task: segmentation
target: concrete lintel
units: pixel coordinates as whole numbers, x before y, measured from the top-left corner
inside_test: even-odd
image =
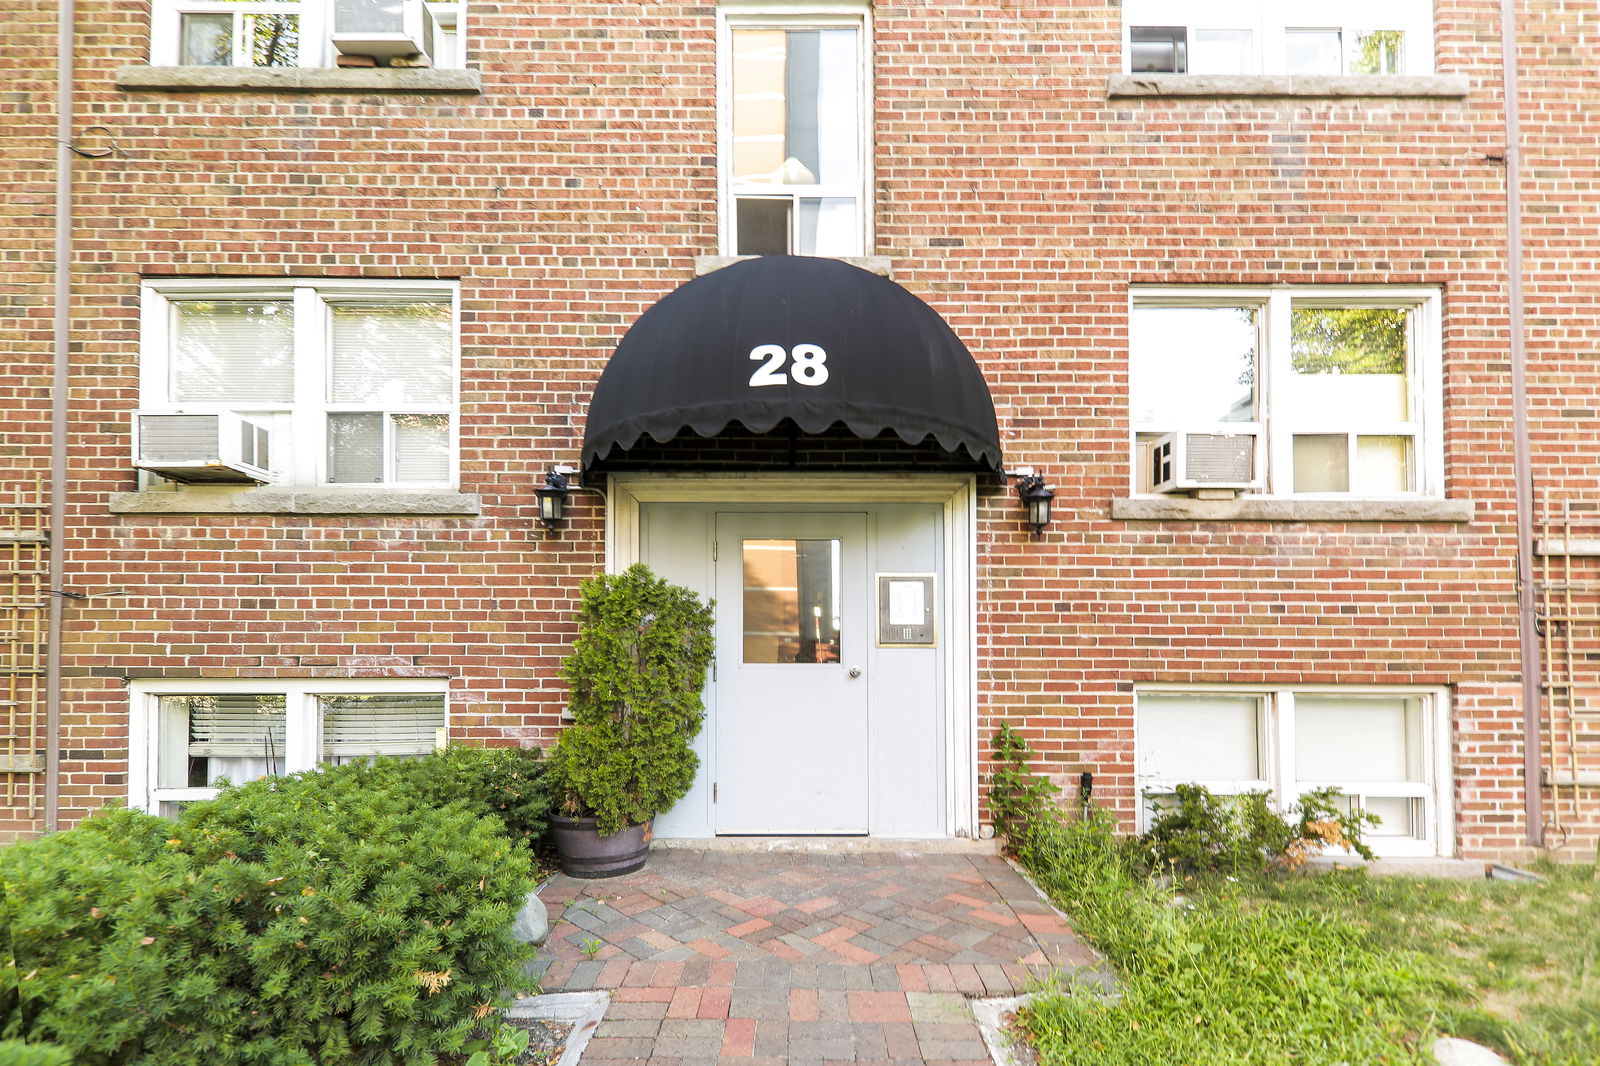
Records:
[[[478,516],[483,510],[479,494],[447,492],[415,492],[388,490],[316,490],[248,489],[239,491],[216,491],[194,490],[113,493],[108,500],[109,511],[116,514],[198,515],[213,514],[387,515],[442,516]]]
[[[482,74],[476,69],[396,68],[323,68],[173,67],[129,66],[117,70],[116,87],[125,91],[206,92],[371,93],[477,94],[482,92]]]
[[[831,258],[853,265],[870,273],[892,278],[893,274],[893,264],[890,257],[882,256],[836,256]],[[704,255],[695,257],[694,270],[695,276],[702,276],[747,259],[760,258],[754,256]]]
[[[1315,97],[1422,98],[1462,99],[1468,94],[1470,83],[1466,76],[1450,75],[1404,76],[1400,75],[1351,75],[1329,76],[1156,74],[1119,74],[1109,77],[1107,87],[1107,97],[1199,97],[1222,98],[1274,97],[1287,98]]]
[[[1472,501],[1427,499],[1409,500],[1308,500],[1243,496],[1225,500],[1205,500],[1172,496],[1118,498],[1111,501],[1111,517],[1118,520],[1137,521],[1395,522],[1466,523],[1473,520],[1475,510]]]

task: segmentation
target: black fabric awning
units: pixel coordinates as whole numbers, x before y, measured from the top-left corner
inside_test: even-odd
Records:
[[[583,450],[585,469],[601,465],[646,437],[665,443],[687,430],[709,438],[736,424],[762,434],[789,420],[804,433],[818,434],[839,423],[864,440],[891,431],[909,445],[933,438],[947,452],[967,455],[976,466],[1001,470],[1001,449],[993,404],[981,372],[965,346],[937,313],[895,282],[834,259],[769,255],[739,262],[691,281],[647,309],[623,337],[597,383],[588,413]]]

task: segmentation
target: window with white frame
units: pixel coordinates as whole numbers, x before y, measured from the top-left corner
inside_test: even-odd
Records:
[[[1367,836],[1378,855],[1450,855],[1452,848],[1447,700],[1444,691],[1347,688],[1254,689],[1229,687],[1198,690],[1153,688],[1136,693],[1136,784],[1141,795],[1140,828],[1147,828],[1153,811],[1170,802],[1176,785],[1194,782],[1223,797],[1267,789],[1285,808],[1307,791],[1331,786],[1341,790],[1347,809],[1362,808],[1382,820]]]
[[[1286,74],[1291,75],[1424,75],[1433,73],[1433,14],[1431,0],[1128,0],[1123,6],[1127,73],[1218,75]]]
[[[144,293],[141,410],[196,414],[231,411],[269,429],[272,478],[282,483],[440,488],[455,480],[458,341],[456,285],[442,282],[260,281],[183,280],[146,283]]]
[[[368,56],[379,66],[402,58],[407,66],[463,67],[460,43],[465,4],[432,0],[152,0],[151,65],[159,66],[278,67],[334,67],[342,54]]]
[[[447,722],[443,681],[339,680],[260,680],[139,683],[132,687],[130,802],[144,809],[170,816],[187,803],[214,797],[222,780],[238,784],[264,777],[381,756],[416,757],[442,746]]]
[[[754,6],[723,4],[719,9],[721,36],[720,112],[723,251],[739,255],[790,254],[825,256],[865,255],[871,224],[867,187],[867,18],[862,7],[797,4]]]
[[[1130,416],[1133,441],[1133,491],[1140,493],[1249,492],[1279,495],[1377,498],[1442,496],[1442,470],[1439,296],[1436,289],[1280,287],[1268,289],[1140,288],[1132,293],[1129,339]]]

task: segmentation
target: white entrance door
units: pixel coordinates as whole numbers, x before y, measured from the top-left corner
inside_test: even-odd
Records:
[[[868,728],[868,605],[865,514],[853,513],[720,513],[716,515],[717,695],[715,762],[715,829],[718,834],[865,834],[869,831]]]

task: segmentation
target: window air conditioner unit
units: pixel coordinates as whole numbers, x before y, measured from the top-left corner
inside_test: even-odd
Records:
[[[1150,448],[1152,490],[1159,493],[1188,493],[1207,490],[1244,490],[1257,488],[1259,483],[1255,473],[1258,435],[1254,432],[1224,433],[1180,431],[1157,438]]]
[[[270,432],[267,427],[231,412],[210,413],[136,412],[135,419],[134,466],[183,483],[265,483],[271,481]]]
[[[431,59],[434,54],[434,41],[438,30],[435,17],[424,0],[334,0],[332,43],[340,53],[390,59],[420,54]]]

